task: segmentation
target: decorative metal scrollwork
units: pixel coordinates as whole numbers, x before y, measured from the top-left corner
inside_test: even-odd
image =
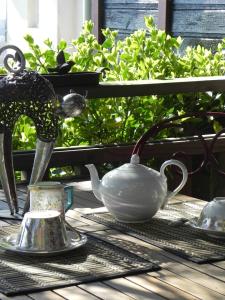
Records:
[[[23,71],[24,71],[26,63],[24,55],[21,50],[17,47],[13,45],[7,45],[0,48],[0,55],[4,52],[8,50],[14,50],[15,52],[15,54],[14,55],[9,53],[5,55],[4,60],[3,59],[4,66],[8,72],[17,74]],[[13,61],[16,65],[16,67],[11,67],[9,63],[9,62],[12,58]]]
[[[183,120],[188,119],[195,118],[204,119],[208,117],[212,117],[217,118],[221,117],[225,119],[225,112],[197,112],[195,113],[191,113],[173,117],[162,121],[156,124],[146,131],[138,141],[135,146],[132,154],[136,154],[140,155],[143,150],[145,142],[153,140],[161,130],[165,129],[172,128],[183,128],[184,124]],[[196,131],[196,135],[201,143],[203,150],[203,159],[200,164],[196,169],[189,172],[189,175],[193,175],[195,174],[207,166],[210,165],[220,174],[225,176],[225,171],[220,169],[220,165],[217,160],[214,153],[214,148],[216,143],[223,133],[225,133],[225,128],[223,128],[215,134],[211,141],[206,142],[204,135]],[[178,151],[173,154],[173,158],[179,158],[183,157],[184,158],[188,156],[189,154],[183,151]]]

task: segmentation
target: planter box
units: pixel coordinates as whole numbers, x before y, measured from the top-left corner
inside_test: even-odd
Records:
[[[60,87],[64,87],[81,86],[97,86],[99,83],[101,73],[99,72],[78,72],[74,73],[70,73],[61,75],[57,74],[40,74],[47,79],[53,84],[54,88]],[[0,80],[6,76],[7,75],[0,75]]]
[[[102,73],[96,72],[79,72],[75,73],[70,73],[61,75],[57,74],[44,74],[42,75],[52,83],[54,87],[81,86],[95,86],[99,84],[100,74]]]

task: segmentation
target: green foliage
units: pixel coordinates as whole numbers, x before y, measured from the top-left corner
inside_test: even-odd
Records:
[[[47,47],[43,50],[41,49],[39,45],[35,44],[33,37],[31,35],[27,34],[24,38],[27,43],[28,43],[30,50],[30,52],[26,53],[25,54],[26,61],[28,62],[28,66],[31,70],[35,70],[39,72],[40,73],[48,73],[48,68],[50,67],[54,67],[56,64],[56,57],[59,51],[61,50],[65,50],[67,46],[67,45],[66,41],[62,40],[59,43],[57,47],[57,51],[53,49],[52,41],[49,39],[44,40],[43,44]]]
[[[36,138],[36,132],[35,127],[31,119],[26,116],[21,116],[17,122],[15,128],[13,136],[13,149],[18,150],[26,149],[28,150],[33,149],[35,148]]]
[[[61,180],[62,178],[66,179],[66,178],[74,176],[76,172],[75,172],[71,166],[64,166],[66,167],[54,168],[50,168],[50,175],[49,173],[50,178],[56,180],[60,178]]]
[[[5,75],[6,74],[6,70],[2,67],[0,67],[0,75]]]
[[[47,67],[55,67],[57,53],[63,49],[67,60],[73,60],[75,63],[71,72],[93,71],[100,67],[104,67],[108,69],[103,80],[107,81],[124,80],[157,79],[168,79],[181,77],[223,75],[225,70],[224,52],[225,46],[225,39],[219,44],[215,52],[200,46],[192,48],[188,47],[182,56],[180,52],[182,41],[180,37],[175,38],[156,28],[151,17],[145,18],[146,29],[137,30],[123,40],[118,40],[118,32],[113,31],[108,28],[103,30],[105,41],[100,45],[92,33],[93,25],[91,21],[86,21],[79,37],[68,44],[62,39],[54,50],[52,42],[48,39],[44,41],[44,47],[37,45],[31,35],[26,35],[25,39],[29,45],[30,51],[24,55],[28,63],[28,67],[41,73],[47,73]],[[224,110],[224,94],[197,93],[192,95],[188,94],[158,96],[118,98],[112,98],[89,101],[86,111],[79,117],[72,119],[66,119],[62,124],[57,144],[59,146],[67,146],[83,144],[115,143],[136,141],[144,131],[157,121],[165,117],[192,111],[207,110]],[[15,133],[15,147],[20,148],[34,147],[34,126],[27,118],[23,118],[18,123],[19,129]]]

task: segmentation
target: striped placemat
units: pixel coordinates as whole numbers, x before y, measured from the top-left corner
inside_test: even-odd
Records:
[[[100,280],[104,280],[112,278],[141,273],[147,271],[154,271],[160,269],[158,265],[153,261],[147,260],[124,249],[114,244],[109,243],[93,236],[88,235],[88,240],[85,245],[70,252],[51,257],[38,257],[25,255],[21,255],[14,253],[5,251],[0,247],[0,292],[9,295],[14,295],[34,292],[52,289]],[[18,225],[0,227],[0,237],[14,233],[18,231]]]
[[[123,223],[118,221],[109,213],[99,213],[83,215],[83,217],[102,224],[130,235],[162,248],[184,258],[197,263],[204,263],[223,260],[225,259],[225,239],[223,240],[208,236],[201,231],[184,223],[177,221],[183,218],[191,219],[198,216],[202,206],[197,205],[190,203],[168,205],[167,209],[160,210],[150,222],[134,224],[130,223]]]

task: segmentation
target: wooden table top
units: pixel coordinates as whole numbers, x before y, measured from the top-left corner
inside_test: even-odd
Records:
[[[185,299],[189,300],[198,299],[206,300],[225,299],[225,261],[202,264],[194,263],[168,252],[151,244],[130,236],[108,228],[105,226],[82,217],[82,214],[104,210],[101,203],[95,199],[90,188],[90,182],[81,182],[79,183],[71,183],[74,187],[75,204],[74,209],[67,212],[67,221],[78,229],[83,232],[96,232],[99,234],[118,238],[136,243],[136,245],[147,247],[151,253],[152,258],[156,260],[162,269],[158,271],[123,277],[120,278],[90,283],[47,291],[18,296],[10,297],[0,294],[0,299],[4,300],[8,299],[23,300],[33,299],[34,300],[87,300],[95,300],[99,299],[116,300],[130,300],[134,299],[139,300],[147,300],[151,299],[162,300],[168,299],[175,300],[180,300]],[[181,203],[184,201],[189,201],[204,206],[204,201],[186,196],[180,195],[171,200],[175,203]],[[20,202],[21,207],[26,195],[26,189],[23,187],[18,187],[18,195]],[[0,209],[6,208],[3,191],[0,194]],[[4,226],[13,221],[0,220],[0,226]]]

